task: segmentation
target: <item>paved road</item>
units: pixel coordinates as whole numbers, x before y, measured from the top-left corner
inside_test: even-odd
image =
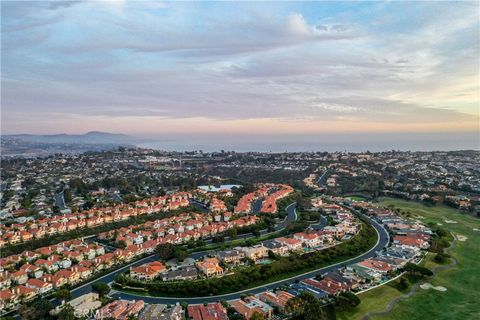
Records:
[[[361,214],[360,212],[355,211],[358,215],[362,215],[375,229],[378,235],[378,239],[376,245],[368,251],[354,258],[345,261],[296,276],[261,286],[229,294],[192,298],[186,298],[178,297],[174,298],[162,297],[153,297],[121,292],[115,292],[112,296],[116,298],[131,300],[136,300],[141,299],[148,303],[172,304],[176,301],[184,301],[190,304],[200,304],[219,301],[220,300],[230,300],[239,299],[242,294],[257,294],[266,290],[271,290],[281,286],[291,284],[298,280],[302,280],[316,276],[317,274],[321,274],[336,270],[340,267],[350,264],[353,264],[374,256],[385,247],[389,244],[389,235],[382,225],[370,218]],[[295,214],[295,208],[289,207],[289,210]]]
[[[55,193],[54,196],[55,204],[59,209],[61,211],[67,209],[66,206],[64,198],[64,192],[62,191],[58,193]]]
[[[263,201],[263,200],[264,199],[260,198],[256,200],[252,203],[252,213],[257,214],[255,213],[259,213],[262,207]]]
[[[209,211],[208,206],[199,201],[194,199],[190,199],[190,201],[200,212],[205,213]]]
[[[255,294],[281,286],[293,283],[297,280],[302,280],[313,277],[318,274],[321,274],[335,270],[339,267],[348,264],[356,263],[374,255],[388,244],[389,240],[389,236],[386,230],[380,224],[366,216],[365,217],[377,232],[378,236],[377,244],[369,251],[356,257],[343,262],[302,274],[291,278],[275,282],[265,285],[229,294],[215,296],[192,298],[184,298],[150,297],[120,292],[116,292],[111,296],[118,299],[136,300],[141,299],[148,303],[155,303],[170,304],[176,301],[185,301],[190,304],[202,304],[206,302],[214,302],[220,300],[231,300],[238,299],[243,294]],[[121,267],[118,269],[71,290],[72,299],[88,293],[92,291],[92,285],[98,282],[111,283],[117,274],[125,272],[131,267],[158,260],[158,256],[155,254],[141,259]],[[296,203],[293,203],[286,207],[287,217],[281,222],[276,225],[275,230],[278,231],[284,229],[288,222],[297,220]],[[320,222],[310,226],[315,229],[320,229],[326,226],[327,220],[322,216]],[[189,257],[195,259],[201,257],[208,252],[197,252],[189,255]],[[51,300],[56,305],[55,298]],[[18,318],[18,314],[15,314],[14,318]]]
[[[146,263],[155,261],[159,259],[158,254],[153,254],[124,266],[103,276],[92,281],[79,287],[72,289],[71,292],[72,298],[74,298],[90,292],[92,291],[92,284],[99,282],[109,283],[113,281],[116,275],[122,273],[126,271],[131,267],[135,267]],[[280,231],[286,226],[289,221],[294,221],[297,219],[295,202],[286,207],[287,215],[286,219],[279,223],[275,227],[275,231]],[[189,255],[190,258],[197,259],[207,254],[208,252],[199,252],[193,253]],[[243,235],[239,235],[237,238],[248,238],[254,236],[251,234],[247,234]],[[269,232],[266,230],[261,230],[263,234]],[[324,222],[322,222],[318,225],[320,225]]]
[[[323,185],[326,179],[327,175],[328,175],[333,171],[330,169],[328,169],[317,179],[316,183],[320,186],[318,187],[323,187]]]

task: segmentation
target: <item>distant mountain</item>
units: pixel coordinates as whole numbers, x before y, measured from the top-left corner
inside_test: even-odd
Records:
[[[118,134],[94,131],[83,134],[76,135],[72,134],[64,134],[42,135],[23,134],[9,135],[3,135],[5,137],[17,139],[29,142],[52,143],[84,144],[104,144],[127,145],[133,145],[147,141],[147,140],[123,134]]]

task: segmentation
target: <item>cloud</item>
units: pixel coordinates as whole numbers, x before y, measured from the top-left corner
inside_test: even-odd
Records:
[[[33,123],[73,115],[83,121],[94,115],[104,119],[136,116],[169,119],[199,118],[220,121],[267,119],[335,122],[340,120],[374,123],[424,124],[430,126],[478,119],[478,112],[472,114],[470,106],[478,102],[478,40],[478,19],[462,6],[427,4],[412,7],[398,3],[369,5],[369,12],[323,10],[326,4],[310,3],[304,7],[297,4],[277,4],[268,10],[261,10],[261,4],[162,3],[146,7],[134,2],[106,3],[57,3],[27,4],[2,5],[2,124],[9,129],[14,128],[25,114],[34,115]],[[450,25],[445,25],[441,16],[449,17]]]
[[[297,13],[292,13],[292,14],[288,16],[286,28],[287,34],[291,34],[295,36],[306,36],[311,35],[311,31],[310,27],[309,27],[301,14]]]

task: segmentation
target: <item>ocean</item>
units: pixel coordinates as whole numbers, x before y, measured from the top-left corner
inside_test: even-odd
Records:
[[[250,151],[257,152],[301,152],[320,151],[333,152],[338,151],[359,152],[368,151],[375,152],[391,150],[410,151],[440,151],[463,150],[480,150],[480,137],[479,132],[461,132],[449,133],[443,132],[441,133],[370,133],[336,134],[294,135],[243,135],[233,134],[211,135],[200,135],[196,134],[171,137],[164,136],[148,137],[150,142],[139,144],[140,147],[171,151],[186,151],[201,150],[207,152],[219,151],[223,150],[228,151],[246,152]]]

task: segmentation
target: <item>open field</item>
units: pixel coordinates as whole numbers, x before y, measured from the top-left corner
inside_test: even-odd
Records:
[[[385,206],[392,205],[401,210],[403,214],[409,214],[414,217],[418,216],[423,223],[439,223],[447,230],[453,232],[456,236],[460,235],[466,237],[466,241],[457,241],[451,253],[458,261],[458,265],[451,269],[443,271],[439,271],[435,278],[427,281],[433,285],[445,287],[447,291],[443,292],[431,289],[427,290],[421,289],[411,297],[398,303],[388,315],[372,317],[372,319],[477,319],[480,311],[478,304],[480,297],[480,277],[478,277],[478,271],[480,267],[480,245],[479,247],[480,232],[473,229],[480,229],[480,220],[454,209],[443,206],[428,207],[418,203],[388,198],[384,198],[379,202]],[[337,314],[338,319],[362,319],[367,312],[382,311],[390,301],[402,294],[395,286],[394,282],[359,295],[362,301],[358,308],[350,312]],[[430,269],[439,265],[433,261],[434,254],[429,254],[421,263]],[[445,223],[445,221],[456,221],[456,223]]]

